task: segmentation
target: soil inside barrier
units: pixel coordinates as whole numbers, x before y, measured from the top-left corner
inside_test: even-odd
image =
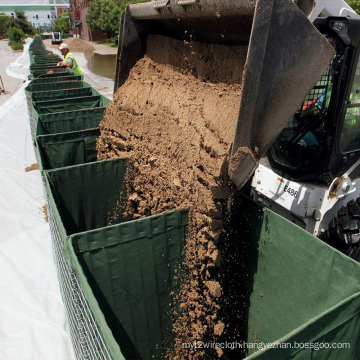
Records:
[[[115,158],[132,158],[133,171],[128,183],[129,191],[128,215],[135,219],[168,211],[186,208],[190,209],[189,237],[185,246],[185,269],[188,276],[183,283],[174,312],[174,331],[176,335],[176,343],[171,359],[200,359],[221,357],[221,350],[186,349],[181,344],[199,341],[214,341],[222,334],[226,326],[220,315],[220,299],[223,292],[220,277],[221,256],[216,245],[223,231],[223,225],[228,216],[228,207],[232,189],[228,174],[228,158],[234,135],[240,100],[242,75],[247,50],[246,46],[223,46],[176,40],[160,36],[149,36],[147,42],[147,54],[132,68],[127,81],[115,92],[113,102],[108,105],[104,119],[100,124],[101,134],[97,146],[99,160]]]

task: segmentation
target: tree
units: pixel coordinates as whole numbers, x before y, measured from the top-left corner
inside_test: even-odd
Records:
[[[20,29],[16,27],[10,27],[7,32],[8,37],[10,41],[16,42],[20,42],[24,39],[25,35],[23,31]]]
[[[24,33],[26,35],[33,35],[34,31],[34,29],[31,23],[27,21],[27,17],[25,15],[25,11],[20,10],[16,10],[15,13],[16,16],[14,18],[12,17],[8,17],[8,21],[5,24],[5,28],[8,29],[11,27],[15,27],[21,29]]]
[[[360,14],[360,4],[359,0],[348,0],[346,1],[351,8],[358,14]]]
[[[11,46],[13,50],[22,50],[23,48],[23,40],[25,36],[25,34],[20,28],[16,27],[11,27],[7,30],[7,34],[9,39],[9,46]]]
[[[69,32],[70,28],[69,21],[69,17],[67,16],[59,16],[56,20],[54,26],[54,31],[56,31],[66,34]]]
[[[109,15],[109,21],[111,25],[111,30],[113,34],[117,34],[119,30],[120,18],[121,14],[123,10],[118,6],[116,5],[111,11]]]
[[[27,21],[27,18],[25,14],[25,11],[21,10],[15,10],[15,14],[17,19],[21,21]]]
[[[15,10],[15,12],[16,18],[12,20],[14,20],[14,25],[19,28],[26,34],[31,35],[34,33],[34,29],[31,23],[27,21],[27,17],[25,15],[25,11],[19,10]]]
[[[129,3],[133,3],[146,2],[151,0],[94,0],[90,2],[86,19],[86,21],[90,29],[95,30],[100,30],[106,33],[108,38],[117,34],[119,30],[120,18],[121,13],[126,7]]]
[[[114,33],[112,24],[110,20],[110,14],[117,6],[114,0],[94,0],[89,4],[88,13],[86,17],[86,21],[91,30],[100,30],[106,33],[109,39]]]
[[[8,27],[8,24],[10,20],[10,17],[5,15],[6,14],[0,14],[0,33],[5,33]]]
[[[99,29],[103,26],[99,20],[100,15],[102,7],[104,0],[94,0],[89,3],[88,12],[86,16],[86,22],[90,29],[93,30]]]

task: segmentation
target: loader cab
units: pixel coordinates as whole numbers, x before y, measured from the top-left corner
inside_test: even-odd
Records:
[[[335,54],[327,69],[304,100],[300,107],[272,145],[267,154],[273,170],[280,175],[289,179],[297,181],[307,181],[330,184],[334,178],[340,176],[352,166],[360,158],[360,62],[359,58],[360,20],[332,17],[318,19],[313,23],[335,49]]]
[[[60,32],[52,32],[52,42],[51,40],[52,45],[60,44],[62,43],[61,34]]]

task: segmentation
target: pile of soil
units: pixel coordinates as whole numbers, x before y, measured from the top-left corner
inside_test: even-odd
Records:
[[[96,50],[94,46],[93,46],[88,42],[78,38],[67,38],[62,42],[68,45],[69,47],[70,52],[82,52],[85,54],[89,54]],[[60,45],[51,45],[51,47],[57,50],[59,50],[58,49]]]
[[[89,43],[81,39],[77,38],[69,38],[64,41],[67,45],[68,45],[71,52],[78,52],[89,53],[94,51],[95,49],[96,48]]]
[[[101,133],[97,146],[99,160],[118,158],[132,158],[133,171],[128,184],[129,192],[128,215],[135,219],[172,210],[189,208],[189,235],[185,247],[185,269],[188,276],[183,282],[178,302],[173,329],[176,335],[176,347],[171,359],[199,359],[221,357],[221,350],[210,349],[204,350],[184,348],[181,344],[199,341],[215,341],[223,333],[225,326],[220,316],[220,299],[222,292],[219,270],[221,259],[217,245],[223,230],[223,225],[228,216],[228,204],[232,189],[228,173],[228,162],[230,147],[233,140],[240,99],[242,74],[247,52],[247,46],[234,46],[230,47],[175,40],[160,36],[149,36],[147,42],[147,53],[131,70],[128,78],[115,94],[113,102],[107,106],[105,117],[100,125]]]

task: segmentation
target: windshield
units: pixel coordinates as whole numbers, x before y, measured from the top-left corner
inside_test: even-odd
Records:
[[[345,153],[355,151],[360,149],[360,58],[357,63],[352,85],[350,91],[349,97],[346,102],[345,113],[345,117],[343,122],[340,140],[340,152]]]
[[[342,59],[337,50],[336,43],[332,37],[327,36],[328,41],[333,45],[336,51],[332,61],[328,68],[307,96],[298,110],[288,124],[283,130],[270,148],[271,155],[277,164],[281,165],[289,169],[297,169],[306,165],[312,162],[319,157],[322,145],[325,141],[324,125],[328,114],[333,87],[334,77]]]

